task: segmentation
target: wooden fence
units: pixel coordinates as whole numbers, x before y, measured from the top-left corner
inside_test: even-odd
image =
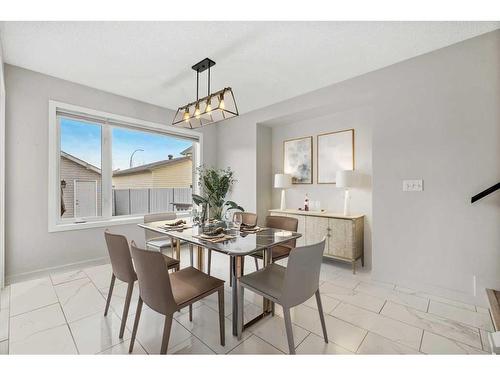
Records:
[[[189,209],[192,202],[192,188],[153,188],[149,189],[113,189],[113,216],[137,214],[155,213],[173,211],[177,211]]]

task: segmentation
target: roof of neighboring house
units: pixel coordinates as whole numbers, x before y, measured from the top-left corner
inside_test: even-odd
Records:
[[[136,173],[147,171],[150,171],[154,169],[168,165],[175,164],[186,160],[190,160],[192,158],[189,156],[178,157],[180,158],[169,159],[163,160],[143,165],[135,167],[122,170],[117,170],[113,172],[113,177],[126,175]]]
[[[180,152],[181,155],[185,155],[186,156],[192,154],[192,146],[190,146],[184,150]]]
[[[61,151],[61,157],[63,157],[71,161],[80,165],[85,168],[90,170],[96,173],[101,174],[101,169],[87,162],[63,151]]]

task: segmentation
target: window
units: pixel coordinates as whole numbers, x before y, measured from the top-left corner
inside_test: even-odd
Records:
[[[201,164],[201,134],[187,129],[179,129],[61,103],[49,101],[49,231],[70,230],[143,221],[143,214],[170,211],[183,211],[185,215],[191,209],[195,167]]]

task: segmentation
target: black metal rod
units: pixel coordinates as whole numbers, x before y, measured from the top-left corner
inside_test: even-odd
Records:
[[[500,182],[496,184],[474,196],[471,199],[471,203],[473,203],[483,198],[499,189],[500,189]]]
[[[208,73],[208,85],[207,96],[211,95],[210,94],[210,78],[211,80],[210,73],[210,66],[209,64]]]
[[[199,72],[197,69],[197,84],[196,99],[198,102],[199,98]]]

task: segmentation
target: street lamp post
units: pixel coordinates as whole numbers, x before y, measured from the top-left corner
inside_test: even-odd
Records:
[[[137,149],[133,151],[130,157],[129,166],[129,168],[132,168],[133,158],[134,154],[139,151],[145,151],[142,149]]]

